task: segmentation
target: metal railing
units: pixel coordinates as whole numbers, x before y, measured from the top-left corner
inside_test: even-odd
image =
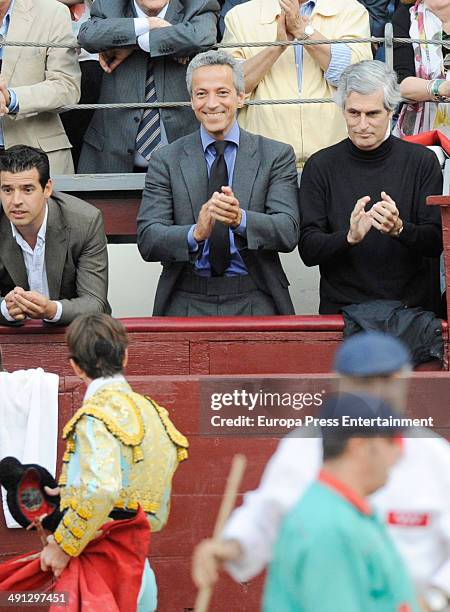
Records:
[[[328,44],[345,44],[349,45],[362,44],[384,44],[385,52],[385,62],[392,70],[394,65],[393,54],[394,44],[409,44],[414,43],[418,44],[443,45],[442,40],[430,39],[394,38],[392,23],[386,23],[384,37],[351,38],[319,40],[306,40],[251,42],[247,41],[230,43],[217,43],[212,48],[230,49],[243,47],[252,48],[261,48],[279,46],[310,46]],[[58,113],[74,110],[125,109],[167,108],[190,107],[190,101],[174,102],[164,102],[148,103],[144,102],[126,103],[87,104],[67,105],[58,109]],[[246,100],[244,104],[250,106],[271,105],[312,104],[334,103],[333,98],[297,98],[295,99],[261,100]],[[14,46],[19,47],[34,47],[79,49],[78,46],[59,43],[51,43],[15,41],[8,40],[0,35],[0,47]]]

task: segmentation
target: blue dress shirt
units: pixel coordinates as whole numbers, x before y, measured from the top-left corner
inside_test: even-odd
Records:
[[[237,228],[229,230],[230,238],[230,251],[231,257],[230,264],[225,272],[225,276],[231,276],[249,274],[235,244],[234,237],[234,232],[245,237],[246,227],[246,211],[242,209],[242,215],[241,223]],[[224,156],[227,167],[228,175],[228,183],[232,188],[235,162],[239,144],[240,129],[236,120],[225,137],[227,144],[224,152]],[[200,130],[201,140],[207,166],[208,177],[216,156],[216,151],[214,145],[215,139],[207,133],[205,129],[201,125]],[[196,273],[202,276],[211,276],[211,269],[209,261],[209,240],[206,240],[201,254],[195,262]],[[199,250],[199,245],[193,237],[193,233],[195,229],[195,224],[189,229],[188,238],[189,249],[192,254]]]

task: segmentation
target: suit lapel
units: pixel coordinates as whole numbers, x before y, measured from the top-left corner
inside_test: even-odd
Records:
[[[60,295],[60,291],[64,266],[66,260],[68,245],[68,234],[69,230],[65,225],[61,213],[58,202],[51,197],[48,201],[48,217],[46,234],[45,255],[46,270],[50,299],[58,299]]]
[[[134,1],[132,0],[128,0],[124,8],[124,16],[127,17],[131,17],[135,18],[137,17],[137,13],[134,5]]]
[[[249,134],[241,128],[240,133],[239,148],[236,158],[233,176],[233,193],[239,201],[241,209],[251,209],[251,196],[258,169],[261,161],[255,143]]]
[[[29,35],[33,22],[33,5],[32,0],[14,0],[14,3],[7,35],[7,39],[11,41],[26,41],[30,39]],[[13,74],[18,61],[22,52],[23,47],[5,46],[1,74],[8,85]]]
[[[179,0],[170,0],[165,17],[165,20],[173,24],[179,23],[182,19],[183,11],[183,7]]]
[[[7,217],[2,213],[0,217],[0,259],[13,282],[14,286],[22,287],[25,291],[29,289],[28,278],[24,261],[22,251],[12,235],[11,226]]]
[[[180,161],[181,171],[186,184],[192,208],[195,221],[197,220],[201,206],[207,201],[208,181],[207,167],[201,141],[199,129],[184,146],[184,155]]]

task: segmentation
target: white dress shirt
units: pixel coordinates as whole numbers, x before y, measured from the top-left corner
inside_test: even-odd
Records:
[[[139,46],[144,52],[150,53],[150,46],[148,33],[150,32],[150,26],[148,20],[148,16],[144,12],[134,0],[134,6],[136,13],[138,17],[134,19],[134,23],[137,40]],[[169,3],[167,3],[158,14],[157,17],[161,19],[165,19]]]
[[[49,291],[45,261],[45,244],[48,213],[48,204],[46,208],[44,219],[37,236],[37,241],[34,249],[32,249],[12,223],[11,224],[12,235],[21,249],[27,274],[29,289],[31,291],[35,291],[49,298]],[[1,313],[5,319],[11,322],[15,320],[9,314],[5,299],[1,304]],[[62,305],[60,301],[55,301],[57,308],[56,314],[52,320],[44,319],[50,322],[58,322],[62,314]]]
[[[442,437],[404,437],[403,456],[393,469],[386,485],[372,496],[370,501],[375,509],[388,526],[390,534],[403,558],[418,590],[433,586],[438,587],[450,596],[450,446]],[[233,512],[224,529],[222,538],[238,540],[243,550],[243,554],[239,562],[226,563],[227,570],[237,581],[244,582],[258,574],[270,561],[280,525],[284,516],[294,505],[318,473],[321,465],[322,446],[320,438],[308,438],[288,436],[282,440],[266,467],[259,488],[245,495],[243,504]],[[417,435],[423,435],[423,430],[417,430]]]

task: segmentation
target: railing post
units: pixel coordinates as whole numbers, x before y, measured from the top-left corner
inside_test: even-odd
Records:
[[[393,50],[393,27],[391,23],[386,23],[384,32],[385,36],[385,42],[384,40],[385,48],[385,62],[390,69],[394,69]]]

